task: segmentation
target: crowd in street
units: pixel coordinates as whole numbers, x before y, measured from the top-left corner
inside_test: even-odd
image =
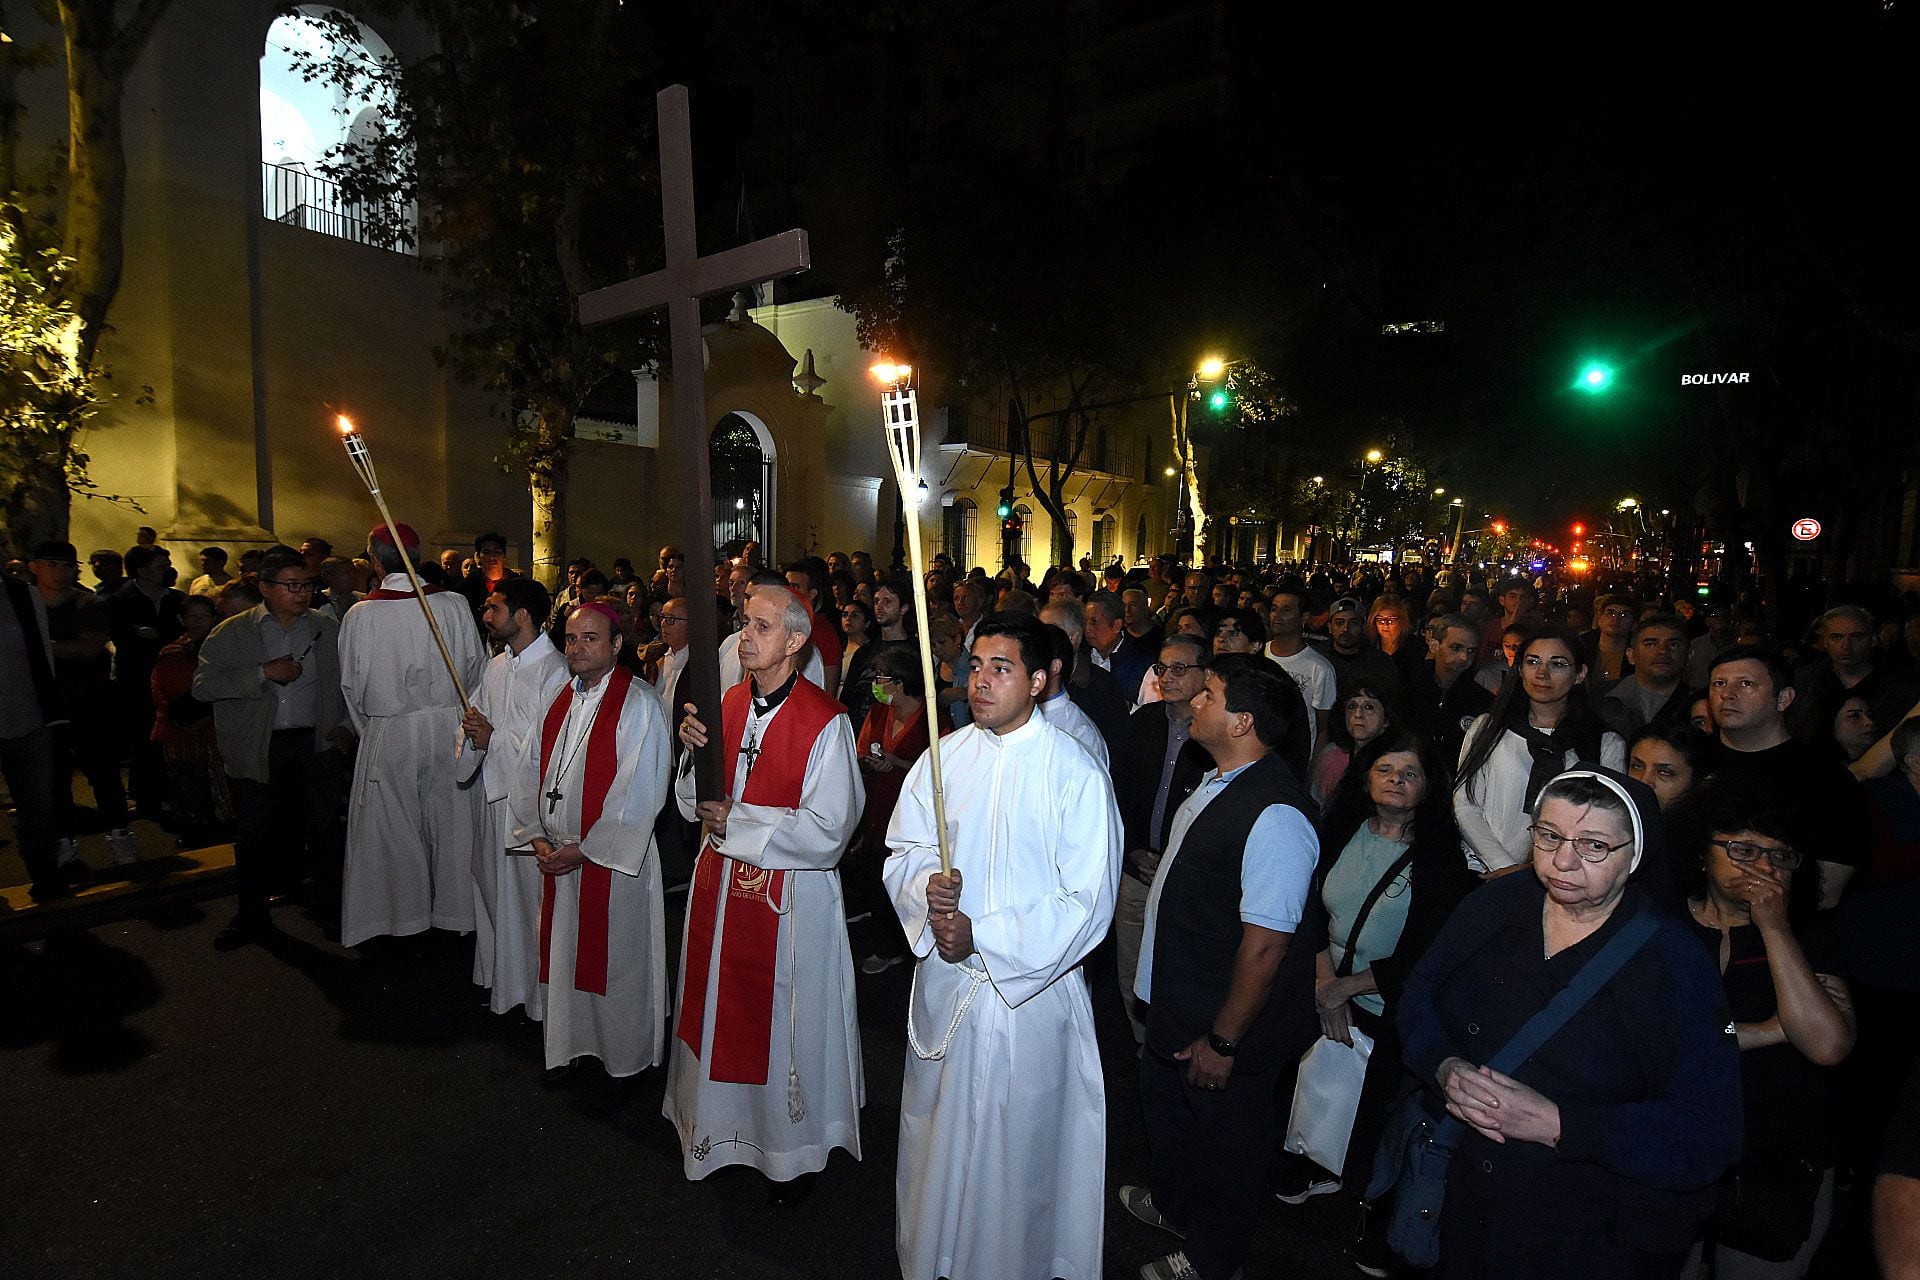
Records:
[[[36,899],[136,869],[136,821],[160,823],[184,847],[234,841],[238,907],[215,947],[273,946],[277,902],[299,899],[342,945],[376,951],[433,929],[475,936],[474,976],[495,1012],[540,1022],[548,1086],[620,1107],[640,1074],[661,1066],[688,1179],[739,1163],[759,1170],[775,1206],[802,1202],[836,1148],[861,1157],[860,979],[912,966],[896,1209],[899,1264],[908,1280],[1100,1277],[1107,1213],[1106,1108],[1138,1108],[1152,1160],[1122,1173],[1118,1210],[1168,1235],[1146,1280],[1280,1274],[1286,1260],[1248,1255],[1258,1219],[1330,1195],[1352,1208],[1351,1264],[1366,1275],[1776,1278],[1807,1276],[1849,1200],[1869,1199],[1887,1274],[1920,1260],[1920,1087],[1908,1082],[1920,837],[1920,602],[1838,603],[1789,632],[1744,593],[1705,599],[1647,572],[1588,587],[1496,568],[1142,563],[988,571],[937,557],[921,583],[857,550],[765,566],[755,543],[699,573],[671,546],[646,570],[574,560],[556,592],[510,567],[500,534],[427,560],[405,525],[345,557],[320,538],[241,554],[206,547],[187,586],[148,529],[128,551],[92,554],[50,541],[0,579],[0,757]],[[1102,1069],[1092,1002],[1118,1002],[1134,1040],[1123,1090]],[[722,704],[704,721],[677,691],[692,661],[717,661]],[[716,655],[690,653],[692,607],[710,592],[724,638]],[[666,894],[687,894],[678,965],[667,965]],[[1110,939],[1118,982],[1096,992],[1087,958]],[[71,798],[75,772],[91,788],[95,822]]]

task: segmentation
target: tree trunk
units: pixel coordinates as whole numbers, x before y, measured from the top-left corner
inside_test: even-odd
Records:
[[[532,505],[532,573],[538,580],[551,591],[563,582],[566,559],[567,493],[571,456],[572,414],[560,411],[550,411],[536,428],[540,442],[533,455],[537,460],[529,472],[529,486]]]

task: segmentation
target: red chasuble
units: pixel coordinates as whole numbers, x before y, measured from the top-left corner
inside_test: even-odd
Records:
[[[704,842],[695,869],[687,918],[686,962],[676,1036],[697,1055],[701,1055],[710,961],[717,941],[720,953],[710,1078],[718,1082],[764,1085],[768,1079],[779,926],[786,904],[786,874],[729,859]],[[797,810],[801,801],[807,763],[818,736],[845,708],[804,677],[798,679],[759,742],[760,751],[739,798],[742,803]],[[734,779],[751,697],[751,682],[745,679],[724,693],[722,708],[723,778]],[[715,939],[716,915],[724,888],[725,900]]]
[[[617,727],[633,677],[627,669],[617,666],[604,678],[609,681],[589,729],[585,750],[579,838],[584,842],[602,812],[610,785],[618,770]],[[609,907],[613,870],[588,859],[578,870],[581,878],[574,989],[604,996],[607,984]],[[540,779],[545,780],[551,757],[574,697],[574,682],[570,679],[552,704],[542,725]],[[540,932],[541,953],[540,982],[547,983],[557,876],[547,876],[544,882]]]

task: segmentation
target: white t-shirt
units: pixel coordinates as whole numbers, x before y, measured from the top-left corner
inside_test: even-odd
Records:
[[[1307,705],[1317,711],[1330,712],[1336,703],[1337,677],[1335,669],[1329,660],[1309,645],[1290,657],[1282,657],[1274,654],[1269,644],[1262,651],[1294,679]],[[1310,721],[1310,751],[1317,743],[1317,721]]]

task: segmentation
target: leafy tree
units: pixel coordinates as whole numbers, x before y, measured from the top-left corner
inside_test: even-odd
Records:
[[[652,237],[632,235],[633,212],[657,205],[651,100],[658,64],[643,15],[612,0],[526,5],[507,0],[420,0],[413,8],[436,37],[433,50],[413,60],[360,57],[357,23],[338,12],[304,18],[332,34],[333,55],[306,61],[301,73],[391,103],[382,126],[341,145],[322,169],[369,212],[371,226],[395,243],[418,243],[424,265],[438,273],[456,325],[442,356],[457,372],[497,395],[507,422],[500,466],[527,474],[532,501],[535,572],[551,583],[566,558],[566,501],[575,420],[599,397],[625,390],[629,369],[659,359],[661,324],[655,316],[588,328],[578,322],[575,301],[581,292],[659,265]]]
[[[68,120],[63,174],[29,195],[18,191],[23,172],[17,88],[21,73],[54,63],[49,50],[0,43],[0,198],[4,198],[6,315],[0,318],[10,343],[6,384],[0,390],[7,437],[0,444],[0,504],[4,505],[7,539],[16,552],[46,538],[65,536],[70,506],[70,485],[86,488],[86,458],[75,449],[76,433],[97,406],[103,376],[95,357],[123,274],[126,171],[122,109],[126,84],[171,0],[140,0],[129,7],[112,0],[60,0],[52,6],[58,21],[67,90]],[[11,29],[1,6],[0,29]]]

